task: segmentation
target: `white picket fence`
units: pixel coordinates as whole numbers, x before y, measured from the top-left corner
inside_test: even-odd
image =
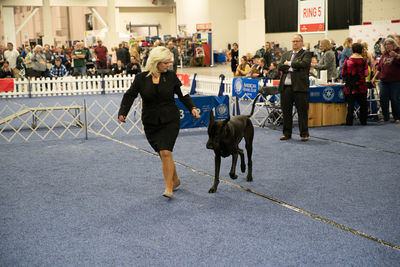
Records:
[[[7,92],[0,92],[0,98],[38,97],[45,96],[56,96],[79,95],[101,94],[120,93],[124,92],[129,89],[130,86],[134,79],[134,75],[127,75],[123,76],[110,76],[76,77],[50,78],[28,79],[14,79],[14,90]],[[218,95],[220,90],[221,80],[219,77],[196,76],[196,93],[203,95]],[[232,95],[232,79],[225,79],[223,82],[224,86],[224,94]],[[182,86],[182,91],[185,93],[189,93],[192,87],[194,75],[190,75],[190,86]]]

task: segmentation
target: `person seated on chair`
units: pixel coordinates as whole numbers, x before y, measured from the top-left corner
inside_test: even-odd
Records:
[[[315,56],[313,56],[311,60],[311,65],[309,75],[313,77],[318,78],[318,71],[319,70],[315,69],[315,67],[318,63],[317,57]]]
[[[51,67],[50,72],[50,77],[57,77],[55,78],[67,76],[68,74],[66,67],[62,64],[61,65],[62,61],[60,57],[56,57],[58,58],[55,58],[55,62],[53,66]]]
[[[267,78],[270,80],[278,80],[280,77],[279,71],[277,67],[277,63],[276,62],[272,62],[269,67],[269,69],[267,73]]]
[[[268,65],[267,67],[266,60],[263,58],[261,58],[259,62],[260,62],[259,66],[260,72],[259,78],[263,78],[267,77],[268,69]]]
[[[8,61],[4,61],[3,65],[0,70],[0,78],[14,78],[14,75],[12,70],[9,66],[9,65]]]
[[[250,67],[248,63],[247,62],[247,58],[248,57],[244,56],[240,58],[240,63],[237,68],[235,73],[235,77],[246,76],[250,71]]]
[[[122,62],[123,61],[119,60],[118,59],[117,64],[113,69],[112,71],[113,75],[119,76],[123,76],[121,75],[125,74],[125,68],[122,64]]]
[[[265,78],[267,75],[268,69],[266,65],[266,60],[263,58],[258,59],[260,60],[256,60],[257,64],[256,70],[258,71],[252,73],[251,76],[253,78]]]
[[[137,62],[136,58],[133,56],[131,56],[130,61],[131,62],[127,64],[126,73],[127,74],[135,75],[141,72],[141,68],[139,64]]]
[[[262,68],[260,66],[260,58],[257,56],[256,56],[252,59],[253,61],[253,65],[251,67],[249,72],[246,76],[250,78],[260,78],[260,74],[262,73]]]

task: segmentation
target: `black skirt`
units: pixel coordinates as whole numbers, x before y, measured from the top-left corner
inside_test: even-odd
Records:
[[[160,123],[156,125],[144,125],[144,129],[146,137],[149,143],[156,153],[162,150],[167,150],[172,152],[179,132],[180,126],[180,120],[174,120],[165,124]]]

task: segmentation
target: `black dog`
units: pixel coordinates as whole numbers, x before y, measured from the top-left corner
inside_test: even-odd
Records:
[[[246,168],[243,150],[239,148],[239,144],[244,136],[245,142],[245,146],[247,151],[248,161],[248,168],[247,181],[250,182],[253,180],[252,175],[252,146],[254,134],[254,128],[250,119],[254,112],[255,104],[260,94],[253,100],[251,114],[249,115],[239,115],[223,120],[215,121],[213,111],[210,112],[210,122],[208,128],[209,139],[206,145],[207,149],[213,149],[215,154],[215,177],[213,186],[209,189],[209,193],[216,193],[219,182],[219,176],[221,160],[221,156],[226,157],[232,155],[232,166],[229,174],[232,179],[236,179],[238,177],[235,173],[238,155],[239,153],[241,160],[241,170],[244,174]]]

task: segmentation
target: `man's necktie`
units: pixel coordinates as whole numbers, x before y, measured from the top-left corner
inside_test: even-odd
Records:
[[[287,85],[291,85],[292,84],[291,79],[291,72],[294,70],[292,69],[294,68],[290,67],[287,74],[285,81],[286,86]],[[293,52],[291,57],[290,62],[292,62],[297,53],[298,52]]]

